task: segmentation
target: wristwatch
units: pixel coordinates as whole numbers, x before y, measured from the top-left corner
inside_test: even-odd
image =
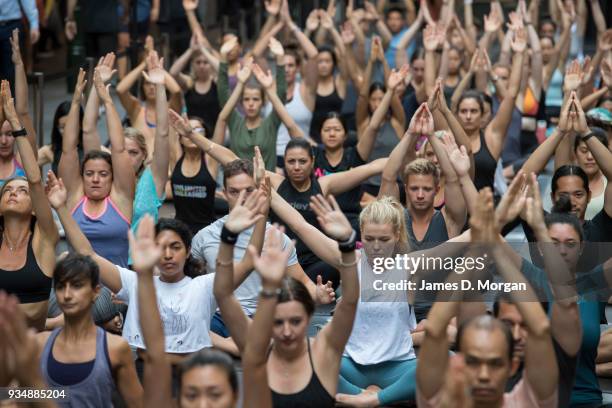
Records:
[[[260,297],[267,299],[271,299],[276,298],[281,294],[281,288],[273,289],[268,289],[262,288],[259,293]]]

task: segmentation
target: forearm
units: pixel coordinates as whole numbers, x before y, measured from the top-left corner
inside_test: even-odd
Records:
[[[317,48],[314,44],[300,29],[295,23],[292,23],[290,28],[298,43],[300,47],[305,53],[308,59],[315,58],[318,54]]]
[[[193,34],[200,38],[204,37],[204,34],[196,15],[194,10],[185,10],[185,12],[190,29]]]
[[[73,98],[67,118],[62,139],[62,153],[66,153],[76,151],[78,146],[79,131],[80,125],[80,98],[75,99]],[[98,99],[94,89],[90,92],[93,93],[95,98]]]
[[[521,169],[528,175],[531,173],[538,174],[544,169],[551,157],[552,157],[564,136],[556,127],[553,134],[544,141],[529,157]]]
[[[147,352],[147,361],[156,360],[160,363],[166,360],[165,355],[165,341],[161,319],[158,308],[155,288],[153,280],[153,270],[147,271],[137,271],[138,288],[137,292],[138,300],[138,309],[140,325],[142,331],[143,339]]]
[[[376,24],[376,29],[381,38],[383,46],[389,44],[392,38],[392,35],[390,31],[386,25],[382,20],[378,20]]]
[[[610,88],[604,86],[604,87],[594,92],[589,94],[583,98],[582,98],[580,102],[582,106],[584,111],[587,111],[595,107],[600,98],[606,95],[610,90]]]
[[[211,157],[220,164],[224,165],[239,158],[233,152],[221,144],[218,144],[208,139],[201,134],[195,133],[196,137],[192,137],[192,141],[203,151],[209,156]]]
[[[105,108],[107,123],[108,132],[111,146],[111,150],[112,154],[125,152],[125,141],[120,117],[111,99],[110,98],[102,102]]]
[[[459,178],[460,187],[466,204],[467,210],[469,214],[476,214],[476,203],[478,203],[478,192],[472,180],[468,174]]]
[[[119,83],[116,88],[117,94],[127,94],[133,85],[135,84],[142,74],[146,67],[145,61],[144,61],[126,75]]]
[[[97,130],[97,126],[99,111],[99,100],[95,90],[92,88],[89,94],[86,105],[83,120],[83,147],[84,153],[94,150],[99,150],[101,145],[100,137]]]
[[[595,23],[597,30],[598,37],[602,35],[606,30],[606,21],[600,5],[599,0],[591,0],[590,5],[591,3],[591,8],[593,19]]]
[[[517,96],[519,91],[522,73],[522,66],[524,58],[524,52],[520,52],[515,54],[512,60],[512,68],[511,73],[508,84],[508,92],[506,96],[512,99],[514,105],[514,100]]]
[[[239,100],[241,96],[244,86],[243,82],[238,81],[231,95],[224,105],[217,119],[221,119],[225,121],[228,121],[231,114]]]
[[[180,75],[189,62],[193,54],[192,48],[188,48],[173,64],[170,69],[169,73],[176,78]]]
[[[36,184],[41,185],[41,173],[38,165],[36,156],[32,147],[27,139],[23,137],[17,137],[16,140],[17,148],[21,159],[21,163],[24,169],[29,185]],[[40,197],[31,197],[34,199],[36,198],[46,200],[46,198]],[[33,195],[33,191],[31,191],[29,195]]]
[[[450,110],[455,111],[457,107],[460,98],[464,92],[471,83],[474,73],[471,69],[463,77],[455,89],[451,98],[451,105]]]
[[[154,179],[158,196],[161,197],[164,191],[166,182],[168,178],[169,158],[169,153],[170,149],[169,138],[168,105],[165,87],[161,84],[156,84],[156,125],[152,166]]]
[[[433,91],[435,86],[436,76],[438,71],[436,68],[436,57],[434,51],[426,50],[425,53],[425,71],[424,75],[425,89],[427,95],[431,95]]]

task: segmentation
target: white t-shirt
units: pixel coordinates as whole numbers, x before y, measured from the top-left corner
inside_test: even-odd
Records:
[[[162,282],[158,276],[154,276],[154,282],[159,310],[164,330],[166,353],[189,353],[213,346],[209,334],[210,324],[216,309],[216,302],[213,292],[214,273],[193,278],[185,276],[181,281],[174,283]],[[132,347],[145,349],[139,321],[137,293],[137,276],[136,272],[117,266],[120,273],[122,288],[116,296],[129,304],[123,330],[123,336]]]
[[[414,310],[408,302],[407,293],[404,291],[391,293],[387,292],[372,295],[369,288],[363,287],[372,282],[372,277],[361,276],[366,273],[373,274],[371,267],[367,264],[367,258],[362,249],[360,260],[358,264],[358,274],[360,282],[360,297],[351,334],[345,348],[344,354],[360,365],[372,365],[387,361],[402,361],[416,358],[410,332],[416,328],[416,320]],[[377,276],[385,280],[385,273]],[[361,282],[370,282],[365,285]]]
[[[191,250],[192,256],[207,263],[207,268],[209,272],[214,272],[216,267],[216,261],[219,249],[220,241],[220,234],[223,226],[229,216],[226,215],[198,232],[192,240]],[[258,295],[261,288],[261,279],[258,274],[252,271],[239,287],[235,290],[234,294],[247,314],[252,316],[256,311]],[[239,234],[237,241],[234,246],[233,256],[235,261],[241,261],[249,244],[254,228],[253,226]],[[287,263],[288,266],[298,264],[295,248],[292,251]],[[284,233],[283,238],[282,249],[286,248],[292,242]],[[271,224],[267,223],[266,229],[270,228]],[[265,252],[265,240],[262,252]]]

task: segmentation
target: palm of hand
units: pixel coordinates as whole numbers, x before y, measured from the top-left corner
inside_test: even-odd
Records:
[[[67,193],[66,189],[62,189],[59,185],[53,185],[49,190],[47,197],[50,203],[54,208],[58,208],[62,206],[66,202],[67,198]]]
[[[227,56],[227,54],[229,54],[236,44],[236,41],[234,40],[229,40],[223,44],[220,50],[220,53],[225,56]]]
[[[272,1],[265,1],[265,7],[267,12],[272,15],[276,15],[279,13],[281,6],[279,1],[275,0],[270,0]]]
[[[113,74],[113,72],[112,68],[105,65],[102,65],[97,67],[98,72],[100,73],[100,77],[103,82],[106,82],[110,80]]]
[[[459,176],[463,176],[468,174],[470,166],[469,158],[460,151],[461,150],[457,148],[450,152],[449,157],[454,168],[456,172]]]
[[[581,81],[579,73],[569,73],[568,75],[567,73],[564,82],[566,90],[576,90],[580,84]]]
[[[255,260],[254,261],[255,268],[264,279],[273,282],[279,282],[283,279],[285,272],[287,259],[284,253],[278,248],[271,248],[265,250],[261,257]]]
[[[137,241],[135,246],[131,252],[131,256],[135,271],[136,270],[148,270],[154,267],[161,255],[161,250],[155,243],[153,239],[149,238],[143,239],[142,238]]]
[[[325,231],[327,235],[335,239],[344,239],[351,234],[352,227],[348,222],[342,213],[337,211],[333,211],[326,214],[322,220],[323,221],[321,225]]]
[[[148,78],[150,82],[157,84],[163,84],[165,79],[165,77],[163,69],[159,68],[153,68],[148,71]]]
[[[230,213],[226,222],[226,226],[230,231],[235,232],[242,231],[252,225],[252,220],[256,214],[244,206],[236,206]]]
[[[192,11],[196,9],[198,4],[198,1],[196,0],[183,0],[183,5],[184,9],[188,11]]]
[[[244,83],[245,82],[247,81],[251,74],[251,70],[249,68],[245,67],[238,72],[237,76],[239,81]]]

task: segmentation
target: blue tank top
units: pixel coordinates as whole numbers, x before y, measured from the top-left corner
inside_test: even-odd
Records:
[[[127,219],[120,211],[109,197],[104,198],[105,204],[104,209],[100,215],[96,217],[87,214],[86,207],[88,199],[85,195],[72,211],[73,217],[83,232],[90,242],[95,252],[106,259],[115,264],[126,268],[128,264],[129,245],[128,242],[128,231],[130,227],[130,223]]]
[[[64,387],[69,389],[70,398],[67,402],[56,401],[59,407],[84,407],[89,408],[112,407],[112,397],[115,386],[112,374],[112,368],[108,354],[105,330],[97,326],[96,339],[96,353],[93,362],[70,364],[62,363],[55,360],[52,354],[53,345],[62,328],[55,329],[47,340],[42,353],[40,362],[41,372],[47,384],[51,387]]]

